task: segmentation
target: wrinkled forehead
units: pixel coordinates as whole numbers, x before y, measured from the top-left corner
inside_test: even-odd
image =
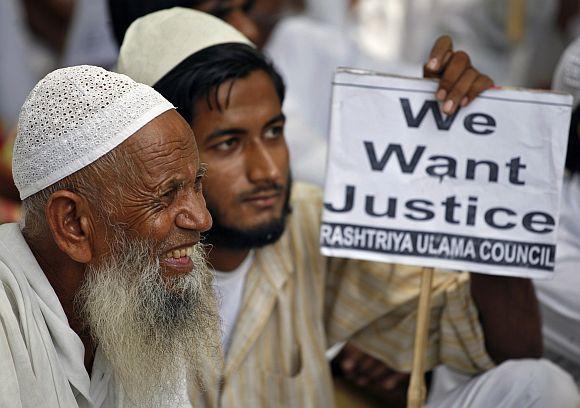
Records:
[[[150,183],[154,183],[172,174],[195,172],[199,164],[197,147],[193,133],[191,129],[178,113],[172,110],[161,115],[146,125],[127,140],[124,147],[126,153],[137,176]]]

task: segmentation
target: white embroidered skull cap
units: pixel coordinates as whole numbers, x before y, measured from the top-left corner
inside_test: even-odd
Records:
[[[573,108],[575,109],[580,103],[580,38],[578,38],[568,46],[560,59],[554,75],[552,86],[553,89],[559,91],[569,93],[573,96]]]
[[[233,27],[212,15],[186,8],[177,7],[151,13],[134,21],[126,32],[120,51],[116,71],[129,76],[139,82],[152,86],[170,71],[189,56],[211,46],[227,43],[241,43],[254,47],[251,41]]]
[[[22,199],[26,198],[85,167],[112,150],[152,120],[164,112],[175,107],[151,87],[135,82],[127,76],[107,71],[102,68],[84,65],[60,69],[49,74],[38,83],[30,93],[21,109],[13,153],[13,177]]]

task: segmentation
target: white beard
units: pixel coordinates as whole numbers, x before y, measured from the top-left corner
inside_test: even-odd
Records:
[[[164,282],[158,258],[152,256],[152,244],[121,237],[112,246],[112,254],[98,266],[88,268],[87,277],[76,299],[76,303],[83,318],[94,339],[112,366],[115,378],[119,380],[126,395],[136,406],[174,406],[177,399],[185,395],[184,390],[194,385],[201,389],[212,382],[210,378],[220,367],[222,355],[219,328],[219,315],[212,285],[213,277],[206,264],[203,248],[198,244],[191,256],[194,266],[191,273]]]

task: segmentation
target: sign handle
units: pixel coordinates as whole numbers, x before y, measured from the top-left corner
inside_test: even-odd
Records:
[[[516,43],[520,42],[523,38],[525,33],[525,17],[526,0],[508,0],[507,21],[507,29],[506,31],[507,37],[512,43]]]
[[[425,367],[425,359],[428,342],[428,337],[430,321],[430,303],[432,288],[433,272],[434,268],[424,268],[422,273],[417,322],[415,335],[413,361],[413,365],[410,382],[407,394],[407,408],[420,408],[424,406],[426,395],[426,389],[424,377]]]

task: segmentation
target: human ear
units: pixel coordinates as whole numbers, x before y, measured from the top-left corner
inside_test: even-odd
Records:
[[[86,199],[75,193],[65,190],[59,190],[52,194],[48,200],[45,209],[46,218],[56,244],[62,252],[66,253],[73,260],[80,263],[87,263],[91,261],[94,255],[92,245],[94,236],[93,219]]]

